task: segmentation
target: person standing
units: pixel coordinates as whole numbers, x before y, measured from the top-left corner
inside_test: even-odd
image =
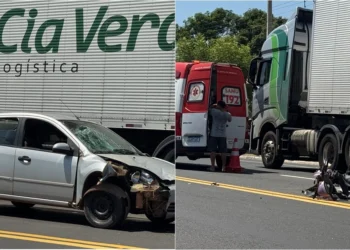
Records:
[[[222,160],[223,172],[226,166],[227,149],[227,145],[226,130],[227,122],[231,122],[232,118],[230,113],[226,110],[226,103],[223,101],[219,101],[218,103],[213,105],[209,112],[212,118],[212,124],[210,133],[210,137],[208,143],[208,149],[210,153],[211,164],[210,171],[215,171],[215,161],[217,153],[221,154]]]

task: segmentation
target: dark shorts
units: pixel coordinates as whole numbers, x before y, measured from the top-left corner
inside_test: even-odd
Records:
[[[227,151],[227,146],[226,137],[209,137],[208,144],[208,150],[209,152],[226,153]]]

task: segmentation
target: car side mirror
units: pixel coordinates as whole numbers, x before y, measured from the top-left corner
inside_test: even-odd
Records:
[[[73,151],[67,143],[57,143],[53,146],[52,151],[55,153],[59,153],[69,155],[73,155]]]

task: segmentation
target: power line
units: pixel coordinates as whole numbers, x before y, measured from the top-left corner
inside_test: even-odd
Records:
[[[295,6],[295,8],[290,9],[287,11],[279,12],[279,14],[274,14],[274,16],[282,16],[287,13],[291,13],[289,14],[292,15],[296,9],[294,9],[298,6]],[[306,5],[306,8],[309,8],[310,6],[310,10],[313,5],[313,3],[309,3],[309,5]]]
[[[274,7],[276,7],[286,4],[292,1],[285,1],[284,3],[278,4]]]
[[[297,4],[301,4],[302,1],[298,1],[297,3],[297,1],[293,1],[293,3],[288,5],[277,8],[274,9],[277,10],[284,9],[284,8],[292,6]]]

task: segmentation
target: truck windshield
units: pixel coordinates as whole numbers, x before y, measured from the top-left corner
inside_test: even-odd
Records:
[[[103,126],[89,122],[82,121],[60,120],[81,142],[87,147],[89,151],[95,154],[116,154],[137,155],[142,154],[129,143],[111,130]]]

